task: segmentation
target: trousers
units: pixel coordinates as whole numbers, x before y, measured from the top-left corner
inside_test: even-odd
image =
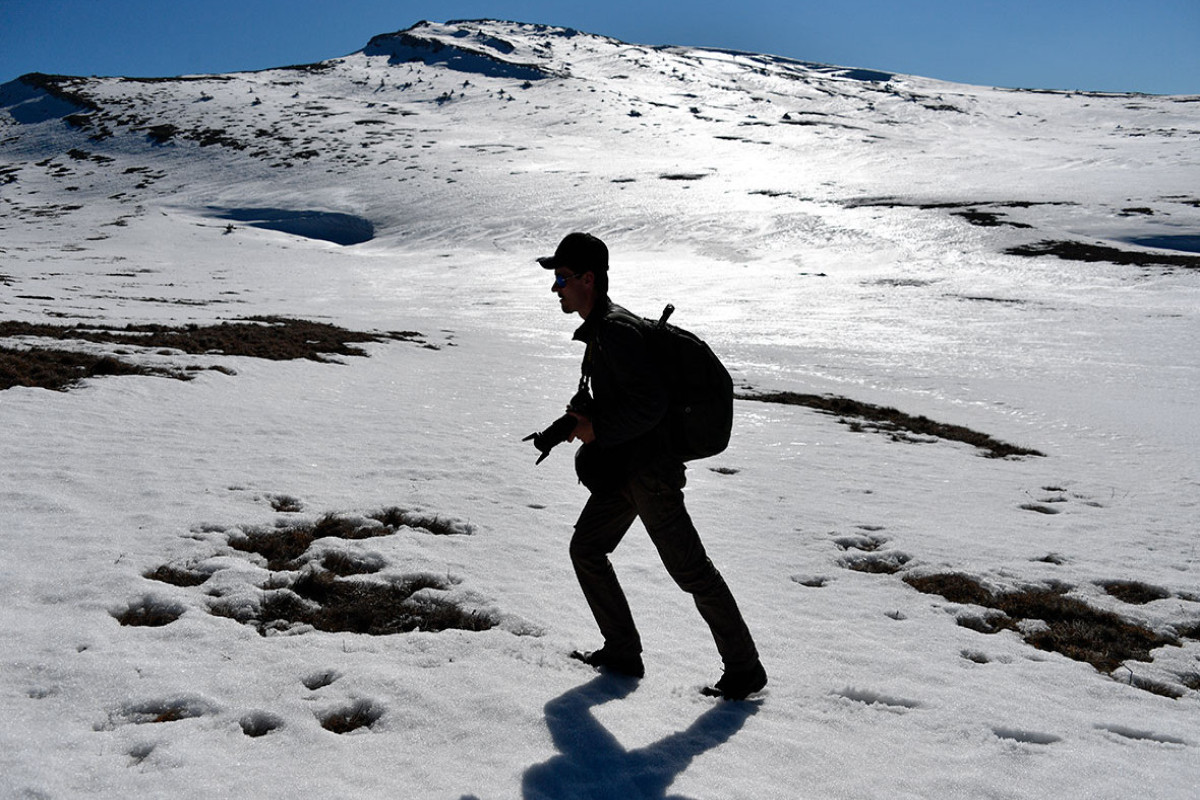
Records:
[[[681,589],[691,595],[700,614],[708,626],[726,670],[740,670],[752,667],[759,661],[755,644],[733,595],[717,568],[712,564],[684,504],[682,489],[685,483],[683,464],[677,464],[673,469],[642,469],[614,488],[593,493],[585,505],[576,524],[570,545],[570,556],[578,581],[608,649],[618,653],[641,654],[641,639],[627,601],[609,557],[637,518],[641,519],[669,575]]]

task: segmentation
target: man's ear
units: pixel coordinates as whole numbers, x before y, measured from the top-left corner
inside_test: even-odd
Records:
[[[595,273],[589,270],[581,275],[580,280],[587,289],[594,290],[596,277]]]

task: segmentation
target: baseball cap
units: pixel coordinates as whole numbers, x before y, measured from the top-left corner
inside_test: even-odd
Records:
[[[587,233],[573,232],[562,239],[553,255],[536,259],[544,269],[566,268],[576,273],[591,272],[606,272],[608,268],[608,248],[599,238]]]

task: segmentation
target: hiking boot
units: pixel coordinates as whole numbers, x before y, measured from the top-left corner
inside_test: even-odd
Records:
[[[640,654],[617,653],[610,650],[605,646],[597,650],[589,652],[573,651],[570,657],[594,667],[632,677],[639,678],[644,677],[644,667]]]
[[[756,662],[754,666],[746,670],[726,671],[714,685],[703,690],[703,694],[732,701],[741,701],[750,695],[763,689],[767,683],[767,676],[764,668],[760,662]]]

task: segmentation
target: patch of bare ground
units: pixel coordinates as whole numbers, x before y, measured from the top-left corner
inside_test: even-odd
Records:
[[[901,571],[912,558],[906,554],[892,551],[881,553],[867,553],[843,557],[840,562],[846,568],[854,571],[872,574],[894,574]]]
[[[451,581],[444,577],[421,573],[377,579],[367,579],[360,576],[342,577],[315,564],[294,575],[278,574],[265,586],[258,601],[251,606],[228,604],[218,599],[210,607],[211,614],[231,618],[253,627],[263,636],[294,630],[298,625],[326,632],[347,632],[378,636],[418,631],[437,632],[451,629],[473,631],[489,630],[497,625],[494,616],[486,611],[466,608],[439,594],[453,587]]]
[[[205,583],[212,575],[188,567],[175,564],[166,564],[146,572],[142,575],[148,579],[182,587],[192,587]]]
[[[321,631],[385,635],[419,630],[433,632],[451,629],[480,631],[494,627],[494,621],[485,613],[467,610],[433,593],[417,594],[425,590],[446,591],[451,583],[439,576],[417,574],[381,581],[339,577],[321,569],[304,572],[286,587],[268,592],[264,597],[257,623],[261,631],[303,623]]]
[[[110,613],[122,626],[143,627],[161,627],[177,621],[184,613],[186,609],[183,605],[175,601],[148,594],[130,602],[125,608],[114,610]]]
[[[497,620],[491,612],[462,605],[446,594],[459,582],[457,578],[429,573],[378,576],[387,564],[381,555],[339,546],[335,540],[349,541],[394,535],[402,527],[435,535],[469,534],[473,530],[468,523],[393,507],[369,515],[327,514],[315,521],[286,521],[271,527],[239,529],[229,534],[229,546],[235,551],[255,555],[271,574],[248,601],[243,593],[220,589],[210,591],[209,612],[254,627],[261,635],[309,629],[328,632],[348,632],[375,635],[455,629],[481,632],[496,626]],[[160,608],[162,604],[143,599],[114,614],[124,625],[167,625],[182,613],[182,607]],[[198,586],[212,576],[192,567],[166,565],[144,573],[147,578],[180,586]]]
[[[1052,256],[1065,260],[1093,263],[1104,262],[1122,265],[1145,267],[1175,267],[1193,269],[1200,268],[1200,256],[1161,254],[1128,250],[1076,241],[1066,240],[1046,240],[1040,242],[1008,248],[1003,252],[1007,254],[1028,257]]]
[[[303,510],[303,503],[298,499],[286,494],[268,495],[267,499],[275,511],[283,513],[298,513]]]
[[[391,340],[422,340],[421,334],[414,332],[371,333],[348,330],[328,323],[274,316],[263,316],[205,326],[195,324],[177,327],[156,324],[128,325],[121,328],[82,323],[71,326],[16,322],[0,322],[0,337],[30,336],[126,345],[160,349],[172,349],[192,354],[220,354],[274,360],[308,359],[325,362],[336,356],[366,356],[365,351],[353,345]]]
[[[180,370],[159,368],[129,363],[111,355],[102,355],[51,348],[20,349],[0,346],[0,390],[21,387],[39,388],[58,391],[65,391],[78,385],[81,381],[91,378],[125,375],[150,375],[190,381],[194,374]]]
[[[1139,581],[1121,580],[1102,581],[1099,585],[1104,589],[1106,593],[1128,604],[1141,605],[1170,597],[1171,593],[1163,587],[1147,584]]]
[[[294,521],[267,528],[246,528],[230,538],[230,546],[239,551],[258,554],[266,560],[267,568],[274,571],[296,569],[304,565],[310,547],[317,539],[328,538],[358,540],[393,535],[403,526],[437,535],[468,535],[474,531],[471,525],[455,519],[396,507],[390,507],[361,517],[349,514],[327,513],[315,521]]]
[[[159,352],[250,357],[271,360],[307,359],[323,363],[336,362],[336,358],[368,355],[359,345],[394,340],[413,342],[435,349],[418,332],[359,332],[316,321],[267,316],[203,326],[127,325],[121,328],[92,324],[58,325],[0,320],[0,339],[22,337],[142,348]],[[21,386],[61,390],[70,389],[86,378],[116,375],[156,375],[188,380],[198,368],[186,370],[152,367],[128,362],[115,354],[95,354],[29,344],[21,348],[0,347],[0,390]],[[225,371],[221,366],[209,368]]]
[[[802,406],[839,417],[839,421],[855,431],[870,431],[888,435],[895,441],[915,443],[931,441],[913,437],[920,436],[966,443],[980,449],[987,458],[999,458],[1045,456],[1039,451],[1007,443],[962,426],[939,423],[922,416],[912,416],[893,408],[865,403],[838,396],[786,392],[739,394],[737,399],[763,402]]]
[[[993,612],[985,615],[962,614],[960,624],[985,633],[996,633],[1003,630],[1016,631],[1033,647],[1088,663],[1100,671],[1111,675],[1130,660],[1152,661],[1151,650],[1168,645],[1180,646],[1179,636],[1154,631],[1144,625],[1111,612],[1094,608],[1082,600],[1068,595],[1069,587],[1064,585],[1038,586],[1006,591],[994,591],[977,578],[961,573],[942,573],[923,575],[906,575],[901,580],[922,593],[937,595],[955,603],[985,607]],[[1143,680],[1132,682],[1136,687],[1173,697],[1183,696],[1178,689]]]
[[[1027,229],[1034,227],[1029,224],[1007,220],[1003,212],[982,209],[1011,208],[1025,209],[1046,205],[1074,205],[1070,203],[1055,202],[1009,201],[946,202],[942,201],[925,202],[904,200],[896,198],[860,198],[843,202],[847,208],[879,207],[886,208],[914,208],[924,210],[946,210],[973,225],[981,227],[1009,227]]]

